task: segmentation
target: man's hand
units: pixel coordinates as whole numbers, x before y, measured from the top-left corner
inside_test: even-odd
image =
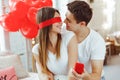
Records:
[[[90,80],[88,79],[90,75],[88,73],[84,68],[84,72],[81,74],[79,74],[73,69],[70,75],[72,78],[68,80]]]

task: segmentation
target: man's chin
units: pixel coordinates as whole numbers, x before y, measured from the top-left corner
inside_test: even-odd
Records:
[[[71,30],[67,27],[65,28],[69,31]]]
[[[69,31],[73,31],[68,28],[65,28]]]

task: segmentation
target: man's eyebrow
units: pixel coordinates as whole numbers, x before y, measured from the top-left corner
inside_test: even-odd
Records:
[[[66,19],[70,22],[71,22],[67,17]]]
[[[67,14],[65,14],[66,18],[70,23],[71,21],[67,18]]]
[[[66,16],[67,21],[71,22],[70,19],[69,20]]]

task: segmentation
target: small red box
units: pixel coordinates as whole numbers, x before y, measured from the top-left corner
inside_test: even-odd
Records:
[[[77,62],[76,63],[74,69],[78,74],[82,74],[84,71],[84,64]]]

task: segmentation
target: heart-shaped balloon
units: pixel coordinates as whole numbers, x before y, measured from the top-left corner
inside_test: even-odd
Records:
[[[43,7],[48,6],[52,7],[52,0],[9,0],[9,2],[10,12],[6,15],[4,15],[4,18],[0,19],[0,25],[2,25],[4,29],[11,32],[15,32],[20,30],[24,37],[25,36],[27,38],[31,39],[32,38],[36,37],[38,32],[38,26],[36,22],[36,14],[38,9]]]
[[[23,0],[9,0],[8,4],[9,4],[10,11],[11,11],[15,10],[15,6],[17,2],[21,1],[25,1]]]
[[[6,17],[4,21],[5,26],[4,27],[6,30],[14,32],[19,30],[20,26],[21,26],[20,22],[16,16],[15,14],[11,13],[9,13]]]
[[[38,10],[37,8],[33,7],[31,7],[28,12],[27,15],[28,18],[32,23],[37,24],[36,21],[36,14]]]
[[[23,35],[27,38],[31,39],[37,36],[38,32],[38,25],[37,25],[30,23],[28,19],[26,18],[25,17],[24,22],[21,27],[20,30]]]
[[[17,2],[15,6],[15,10],[11,12],[15,14],[17,18],[22,19],[26,16],[28,11],[30,7],[30,6],[25,3],[26,2],[21,1]]]
[[[52,5],[52,0],[25,0],[25,2],[31,6],[36,8],[40,8],[45,6],[49,6],[52,7],[53,3]]]
[[[17,2],[15,6],[15,10],[14,10],[9,13],[8,14],[5,19],[4,24],[5,22],[5,29],[9,31],[14,31],[12,32],[18,31],[21,26],[21,23],[25,16],[26,16],[29,9],[29,6],[24,3],[23,1],[18,1],[20,2]]]
[[[38,3],[39,3],[40,0],[24,0],[25,3],[31,6],[33,6]]]
[[[39,3],[35,4],[34,6],[38,8],[39,8],[47,6],[52,7],[53,3],[52,5],[52,0],[40,0]]]

